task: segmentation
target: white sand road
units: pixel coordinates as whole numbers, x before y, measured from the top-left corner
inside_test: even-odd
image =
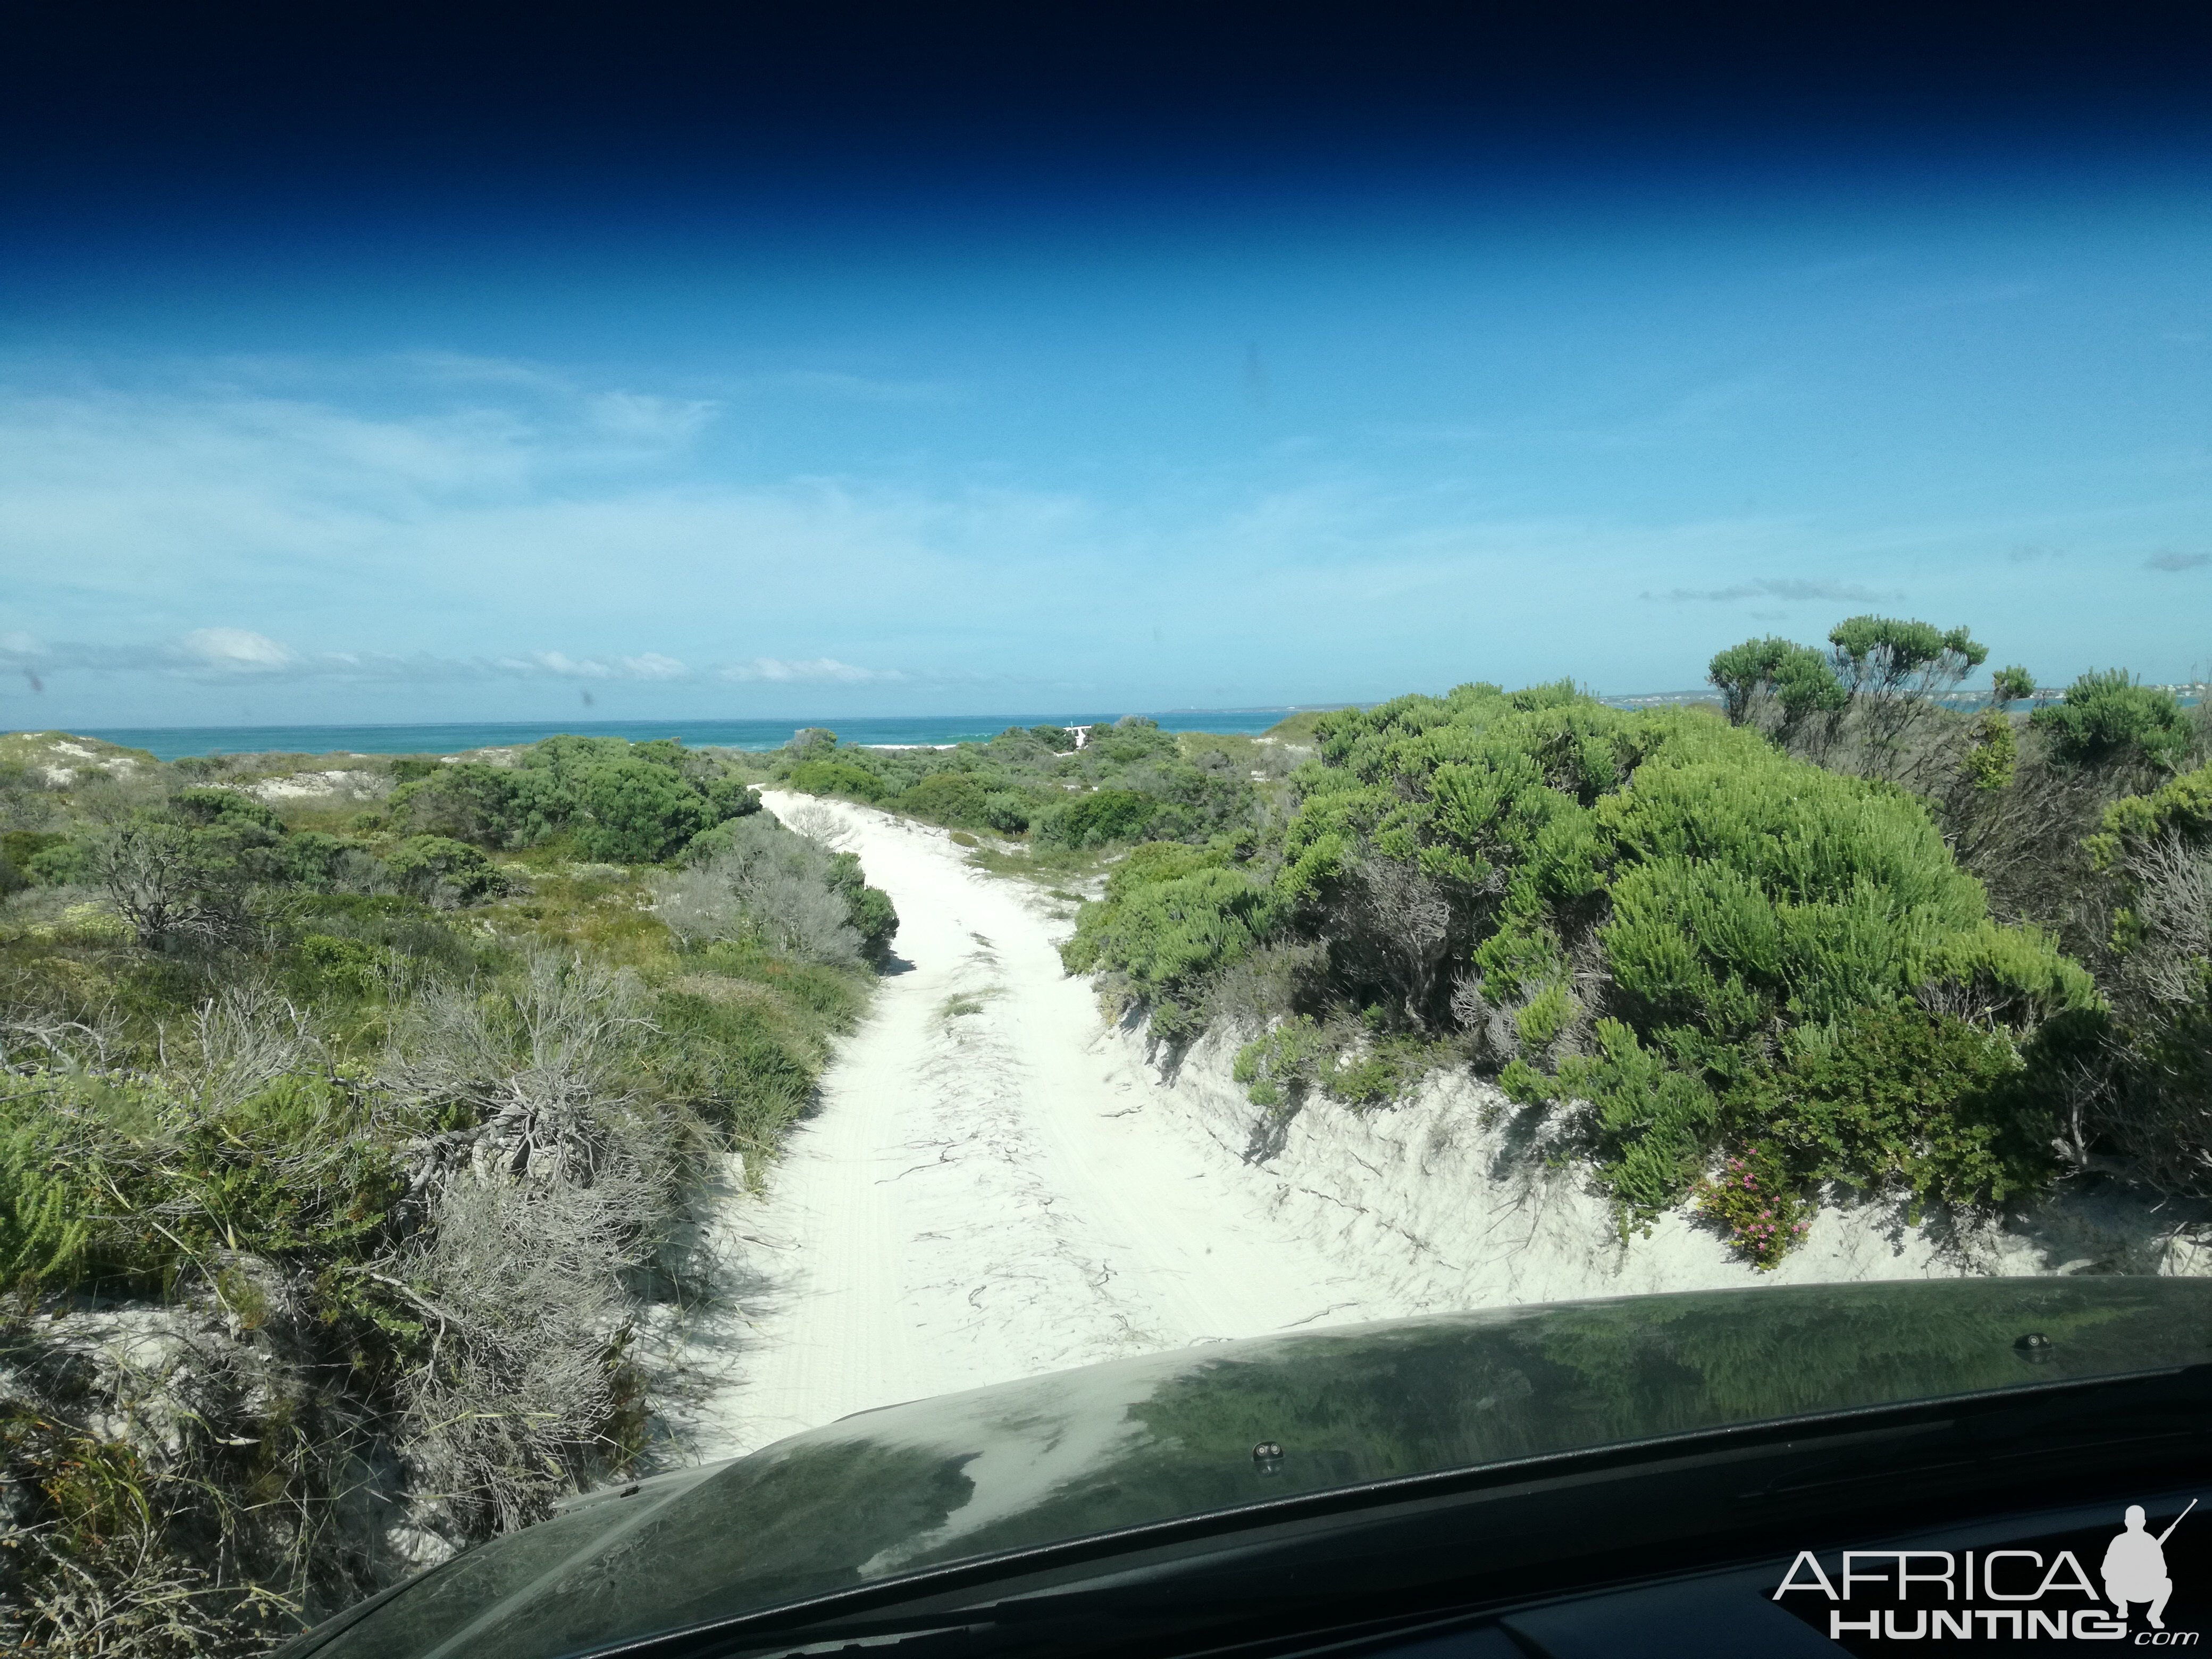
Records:
[[[1152,1091],[1125,1046],[1108,1036],[1088,982],[1064,976],[1054,945],[1068,928],[1027,885],[975,872],[945,833],[864,808],[830,804],[874,884],[890,892],[899,911],[898,969],[882,981],[872,1012],[823,1078],[820,1110],[798,1127],[762,1195],[725,1183],[709,1223],[725,1267],[726,1296],[690,1323],[682,1348],[690,1407],[672,1413],[702,1459],[732,1455],[854,1411],[1115,1357],[1395,1312],[1295,1235],[1201,1139],[1145,1104]],[[768,794],[769,807],[784,816],[805,798]]]

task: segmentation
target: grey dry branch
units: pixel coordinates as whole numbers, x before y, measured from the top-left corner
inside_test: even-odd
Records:
[[[633,1176],[617,1176],[586,1187],[562,1181],[537,1190],[464,1177],[448,1188],[424,1243],[393,1275],[428,1288],[412,1297],[436,1325],[429,1359],[409,1382],[406,1440],[421,1491],[444,1502],[465,1534],[509,1530],[544,1517],[558,1497],[579,1488],[621,1455],[606,1431],[618,1401],[609,1354],[624,1343],[629,1312],[620,1275],[644,1258],[641,1243],[664,1199]]]
[[[660,877],[655,882],[656,913],[678,936],[695,941],[756,939],[768,948],[806,961],[843,966],[860,964],[864,945],[844,899],[830,883],[830,855],[808,837],[790,834],[763,816],[735,821],[726,848],[685,869]]]
[[[469,1138],[477,1169],[544,1182],[566,1179],[589,1180],[621,1156],[641,1166],[665,1168],[672,1155],[641,1125],[627,1066],[651,1029],[643,988],[634,974],[592,961],[540,952],[531,957],[524,985],[509,997],[469,983],[427,982],[395,1020],[382,1079],[400,1098],[428,1105],[464,1107],[481,1132]]]
[[[2142,941],[2122,959],[2121,975],[2130,988],[2155,1004],[2185,1005],[2203,995],[2207,958],[2212,956],[2212,845],[2198,844],[2179,834],[2169,832],[2133,850],[2123,865],[2134,892],[2132,908]]]

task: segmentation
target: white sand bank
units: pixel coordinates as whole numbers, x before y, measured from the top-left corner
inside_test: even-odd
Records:
[[[1514,1107],[1495,1089],[1464,1077],[1435,1078],[1406,1104],[1361,1115],[1322,1101],[1273,1126],[1229,1077],[1234,1041],[1206,1038],[1168,1079],[1145,1064],[1141,1034],[1119,1034],[1125,1053],[1155,1081],[1153,1109],[1214,1148],[1214,1165],[1243,1206],[1271,1213],[1334,1261],[1355,1263],[1366,1297],[1400,1313],[1437,1311],[1527,1302],[1735,1286],[1869,1279],[2080,1272],[2205,1273],[2212,1261],[2185,1228],[2203,1222],[2202,1206],[2154,1206],[2137,1195],[2063,1192],[2001,1223],[1964,1221],[1938,1213],[1915,1225],[1902,1199],[1818,1211],[1805,1240],[1771,1273],[1761,1273],[1735,1255],[1716,1232],[1678,1210],[1626,1241],[1582,1164],[1548,1157],[1553,1124]]]

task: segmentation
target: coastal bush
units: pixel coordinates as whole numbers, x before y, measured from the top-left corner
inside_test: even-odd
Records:
[[[1975,789],[1985,792],[2003,789],[2014,781],[2017,775],[2020,747],[2011,722],[2001,708],[1993,707],[1977,717],[1971,729],[1965,772]]]
[[[390,823],[405,833],[434,835],[495,849],[509,846],[520,837],[525,812],[521,806],[522,783],[516,770],[470,762],[442,766],[426,762],[395,763],[395,775],[405,779],[390,797],[386,810]]]
[[[1766,731],[1785,746],[1835,769],[1925,786],[1932,781],[1931,732],[1942,723],[1939,698],[1954,690],[1989,653],[1964,626],[1944,630],[1923,621],[1865,615],[1845,619],[1830,631],[1826,653],[1774,636],[1746,641],[1717,654],[1709,664],[1708,679],[1721,693],[1729,721]],[[2006,669],[2008,688],[2025,681],[2025,670]]]
[[[2194,736],[2176,699],[2168,692],[2142,685],[2124,670],[2085,673],[2068,686],[2063,701],[2035,710],[2030,724],[2049,738],[2057,757],[2075,766],[2093,766],[2125,761],[2161,769],[2177,765],[2188,755]]]
[[[865,801],[950,827],[1030,836],[1058,856],[1112,848],[1143,839],[1198,843],[1254,827],[1262,812],[1251,775],[1279,774],[1282,757],[1271,749],[1231,756],[1220,738],[1168,733],[1150,720],[1133,718],[1091,729],[1090,741],[1078,750],[1073,732],[1059,726],[1009,727],[985,743],[967,743],[945,750],[895,750],[838,746],[825,732],[779,752],[771,765],[783,782],[797,791]],[[1258,768],[1238,763],[1256,755],[1265,763]]]
[[[1713,656],[1708,667],[1708,679],[1723,693],[1725,714],[1732,725],[1755,720],[1764,703],[1772,702],[1787,726],[1794,728],[1812,714],[1839,713],[1850,696],[1824,653],[1773,635],[1729,648]]]
[[[881,801],[891,792],[885,781],[870,769],[845,759],[815,759],[802,762],[791,769],[787,780],[790,788],[805,793],[842,796],[872,804]]]
[[[2195,1197],[2212,1191],[2212,764],[2179,775],[2148,794],[2125,797],[2112,804],[2088,845],[2092,861],[2114,891],[2112,939],[2115,1020],[2106,1033],[2082,1115],[2085,1139],[2127,1159],[2154,1189]]]
[[[1938,1202],[1956,1207],[1995,1203],[2045,1187],[2054,1173],[2048,1151],[2051,1127],[2020,1086],[2023,1067],[2017,1045],[2004,1036],[1908,1003],[1861,1009],[1832,1026],[1806,1028],[1778,1060],[1753,1067],[1730,1088],[1722,1108],[1742,1145],[1762,1145],[1773,1163],[1799,1184],[1823,1181],[1908,1190],[1917,1203]],[[1943,1102],[1946,1110],[1930,1113],[1929,1102]]]
[[[1036,812],[1036,802],[1028,795],[1014,789],[993,790],[984,797],[982,810],[983,823],[988,827],[1004,835],[1018,835],[1030,829]]]
[[[1279,1026],[1245,1044],[1238,1052],[1232,1065],[1233,1079],[1245,1087],[1248,1099],[1270,1113],[1280,1113],[1296,1105],[1300,1097],[1317,1081],[1322,1062],[1329,1052],[1328,1038],[1310,1018],[1295,1015]]]
[[[963,771],[949,771],[927,775],[899,794],[893,802],[898,811],[927,821],[954,827],[993,828],[988,815],[989,787],[976,775]]]
[[[1076,932],[1060,950],[1069,972],[1082,973],[1109,967],[1147,998],[1172,998],[1243,957],[1268,930],[1270,892],[1231,863],[1225,850],[1158,842],[1136,848],[1112,871],[1101,899],[1082,906]]]
[[[668,766],[625,758],[580,769],[574,785],[579,821],[573,829],[578,850],[589,859],[619,864],[656,863],[677,852],[714,820],[714,809],[705,793]]]
[[[866,883],[862,864],[857,854],[833,853],[824,879],[847,906],[847,921],[860,938],[863,955],[873,960],[887,952],[899,925],[895,906],[887,893]]]
[[[759,939],[773,949],[805,961],[852,964],[883,954],[896,930],[897,919],[888,896],[866,884],[858,856],[830,851],[763,814],[732,821],[697,839],[686,868],[655,879],[657,914],[684,938],[705,942]]]
[[[40,884],[10,897],[0,938],[0,1368],[11,1380],[0,1411],[0,1646],[66,1652],[95,1626],[131,1652],[248,1654],[374,1589],[400,1565],[388,1528],[462,1547],[629,1466],[652,1434],[647,1374],[628,1357],[644,1298],[674,1294],[688,1266],[672,1242],[689,1189],[719,1146],[763,1170],[868,992],[860,952],[890,937],[896,918],[857,862],[769,825],[732,772],[673,745],[561,738],[369,824],[300,829],[226,781],[252,770],[230,760],[186,780],[163,771],[135,793],[58,791],[24,854],[94,885]],[[635,902],[643,884],[562,862],[601,829],[635,855],[762,837],[804,861],[811,933],[772,902],[742,938],[688,945]],[[165,1346],[161,1374],[127,1377],[100,1357],[99,1321],[119,1316]],[[481,842],[515,845],[532,878],[523,898]],[[459,768],[428,763],[405,784],[444,784]]]
[[[1741,1256],[1762,1270],[1772,1270],[1808,1232],[1814,1205],[1807,1200],[1796,1177],[1761,1146],[1753,1143],[1724,1160],[1721,1169],[1697,1186],[1694,1207],[1698,1214],[1718,1227]]]
[[[512,767],[471,762],[433,765],[392,792],[385,813],[390,824],[404,835],[434,835],[493,850],[534,846],[566,834],[586,859],[617,863],[659,862],[673,855],[704,828],[758,810],[757,796],[715,763],[667,739],[633,744],[617,738],[556,736],[523,750]]]
[[[1211,980],[1262,945],[1307,940],[1325,952],[1327,992],[1346,1010],[1371,1010],[1425,1066],[1437,1038],[1463,1034],[1516,1099],[1576,1113],[1601,1180],[1631,1218],[1683,1201],[1717,1153],[1759,1142],[1801,1182],[1839,1178],[1946,1203],[1993,1202],[2031,1188],[2051,1163],[2040,1106],[2008,1083],[2021,1046],[2043,1021],[2099,1006],[2095,983],[2037,930],[1996,924],[1979,884],[1957,865],[1925,806],[1895,787],[1823,769],[1782,751],[1757,732],[1679,710],[1614,711],[1557,685],[1515,693],[1473,685],[1317,720],[1318,757],[1295,775],[1300,803],[1274,845],[1204,853],[1140,848],[1120,866],[1062,954],[1073,971],[1107,970],[1137,995],[1173,1004],[1185,1022]],[[1980,647],[1938,632],[1883,628],[1848,634],[1862,694],[1920,696]],[[1812,1061],[1822,1033],[1857,1030],[1869,1077],[1848,1083]],[[1850,1089],[1884,1127],[1823,1141],[1802,1123],[1833,1123]]]
[[[1139,838],[1162,810],[1162,804],[1155,796],[1129,789],[1104,787],[1047,810],[1034,823],[1037,839],[1048,843],[1078,849]]]
[[[428,834],[407,837],[388,854],[385,862],[391,877],[401,891],[442,908],[473,905],[505,890],[503,877],[479,849],[462,842]]]

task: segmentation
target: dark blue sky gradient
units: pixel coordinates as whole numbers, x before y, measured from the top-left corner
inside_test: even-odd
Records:
[[[1363,699],[1462,678],[1571,674],[1610,691],[1690,684],[1715,647],[1769,629],[1810,639],[1855,609],[1963,620],[2048,678],[2116,661],[2171,679],[2212,655],[2212,176],[2203,9],[1869,9],[1353,7],[958,9],[878,5],[739,9],[709,29],[672,10],[270,6],[103,11],[30,6],[0,67],[0,724],[560,717],[583,700],[613,717]]]

